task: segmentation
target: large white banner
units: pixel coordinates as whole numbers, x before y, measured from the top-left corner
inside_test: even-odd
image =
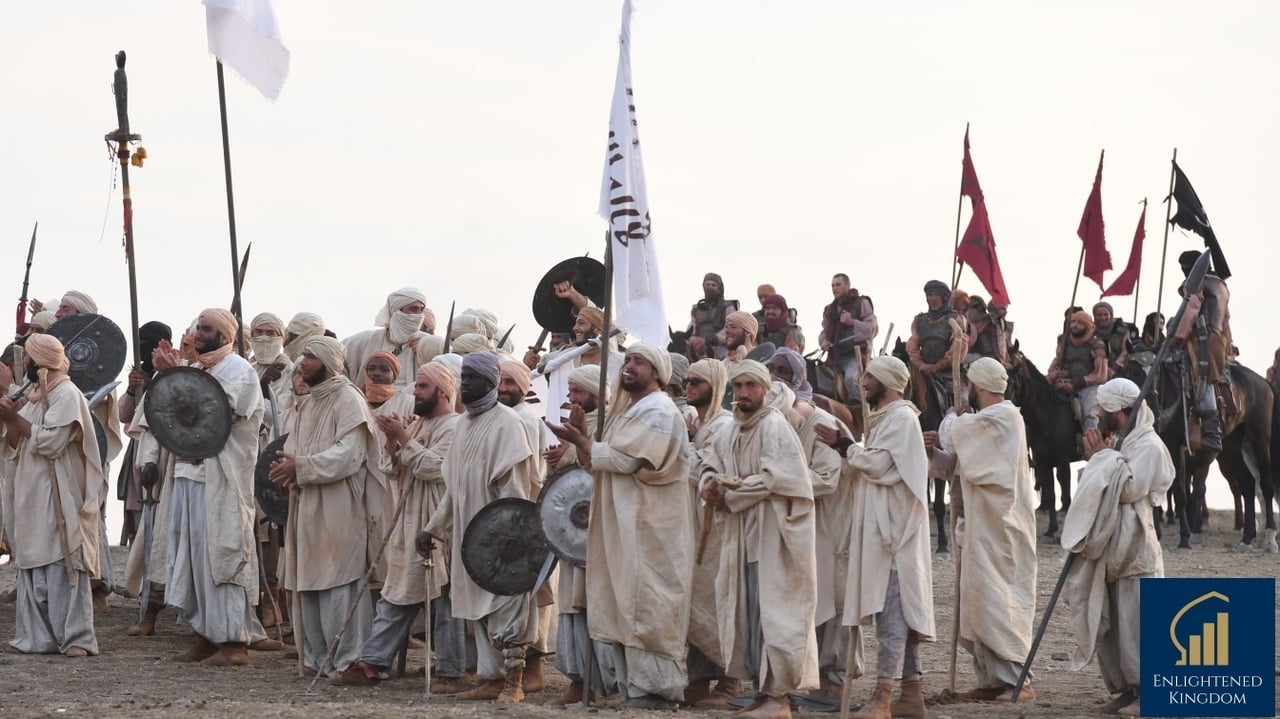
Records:
[[[630,53],[630,23],[632,8],[630,0],[624,0],[617,76],[610,116],[609,136],[602,181],[599,214],[608,221],[613,263],[613,322],[631,337],[665,348],[669,340],[658,265],[652,231],[631,82]]]
[[[278,98],[289,71],[290,53],[283,44],[271,0],[202,0],[206,10],[209,52],[234,71],[267,98],[274,101]]]

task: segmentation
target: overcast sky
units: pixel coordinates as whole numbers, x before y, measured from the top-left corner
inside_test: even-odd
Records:
[[[729,295],[753,309],[756,284],[770,281],[797,309],[813,345],[832,272],[843,271],[876,302],[882,330],[902,334],[923,305],[922,284],[950,273],[964,128],[967,121],[1022,344],[1031,358],[1045,368],[1072,286],[1080,244],[1075,233],[1101,150],[1106,149],[1102,204],[1116,273],[1124,266],[1143,197],[1150,199],[1139,314],[1154,310],[1172,149],[1208,210],[1233,271],[1231,317],[1244,362],[1262,372],[1275,350],[1273,218],[1280,151],[1278,5],[1270,2],[890,3],[637,0],[632,30],[635,102],[670,324],[683,327],[705,271],[724,274]],[[565,0],[557,3],[276,0],[276,13],[292,59],[292,73],[274,105],[231,75],[228,92],[240,250],[254,243],[244,298],[246,313],[318,311],[341,337],[369,327],[387,292],[408,284],[423,288],[443,327],[450,301],[494,310],[523,345],[538,333],[528,307],[536,281],[558,260],[585,252],[601,258],[603,221],[595,215],[616,63],[620,0]],[[141,316],[184,327],[203,306],[230,304],[231,278],[214,64],[208,55],[200,0],[75,1],[14,7],[0,34],[7,170],[0,178],[3,283],[16,301],[31,224],[41,221],[31,295],[52,300],[71,287],[88,292],[128,333],[128,278],[120,243],[120,195],[102,136],[116,126],[110,83],[117,49],[129,52],[130,118],[151,158],[132,173]],[[1175,309],[1178,253],[1201,242],[1176,229],[1170,235],[1163,310]],[[1100,290],[1082,279],[1077,303],[1090,305]],[[1116,299],[1118,315],[1133,316],[1133,298]],[[987,295],[966,272],[962,287]]]

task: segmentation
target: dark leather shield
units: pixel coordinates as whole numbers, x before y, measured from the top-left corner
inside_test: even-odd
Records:
[[[114,322],[102,315],[80,313],[67,316],[53,323],[45,333],[62,341],[69,366],[69,377],[82,392],[91,393],[119,376],[124,367],[127,355],[127,345],[125,337],[120,329]]]
[[[591,473],[580,467],[572,467],[553,476],[543,487],[538,499],[539,515],[542,533],[551,550],[562,560],[581,567],[586,565],[587,540],[591,498],[594,479]]]
[[[107,464],[108,442],[105,430],[97,416],[91,414],[91,418],[96,439],[98,444],[99,456],[101,466],[105,468]]]
[[[476,513],[465,529],[461,550],[463,564],[468,574],[481,588],[498,595],[511,596],[532,591],[549,550],[540,528],[537,505],[532,501],[516,498],[504,498],[492,502]]]
[[[758,361],[763,364],[767,364],[776,352],[778,348],[771,342],[765,342],[758,345],[748,353],[746,359]]]
[[[225,445],[230,435],[232,419],[231,409],[226,395],[219,382],[206,372],[192,367],[176,367],[156,373],[144,397],[144,412],[151,430],[160,445],[178,457],[188,459],[204,459],[217,455]]]
[[[571,332],[576,316],[572,303],[556,296],[553,288],[555,284],[566,281],[571,282],[574,288],[587,297],[598,307],[603,307],[606,301],[605,268],[599,261],[586,257],[573,257],[558,263],[544,276],[535,289],[532,304],[533,316],[540,326],[552,332]]]
[[[269,479],[270,465],[278,458],[277,452],[282,450],[289,435],[285,433],[269,443],[263,450],[257,460],[255,467],[255,478],[254,495],[260,507],[269,520],[281,526],[286,526],[289,509],[289,496]]]

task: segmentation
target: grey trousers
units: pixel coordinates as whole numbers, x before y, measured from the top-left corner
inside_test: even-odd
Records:
[[[884,609],[875,615],[877,638],[879,646],[877,661],[877,676],[881,679],[893,679],[914,676],[920,672],[917,650],[919,641],[911,631],[905,619],[900,595],[898,574],[895,567],[890,573]]]
[[[372,622],[372,605],[366,596],[359,592],[361,581],[357,580],[338,587],[316,591],[302,591],[298,592],[302,615],[304,664],[314,669],[323,676],[331,676],[355,663],[369,634]],[[341,629],[354,601],[357,609],[350,624],[342,635],[332,661],[327,659],[333,649],[332,642]]]
[[[1016,685],[1023,667],[1023,662],[1004,659],[979,642],[975,642],[973,649],[973,661],[978,688],[1004,688]],[[1034,673],[1029,673],[1027,677],[1032,678]]]
[[[65,567],[61,561],[33,569],[17,571],[16,581],[15,638],[9,644],[22,652],[47,654],[62,653],[73,647],[84,649],[91,655],[99,654],[93,623],[94,618],[89,573],[76,570],[73,581],[69,581]]]
[[[555,666],[559,671],[572,680],[583,681],[583,667],[588,654],[587,643],[591,646],[590,652],[594,661],[592,665],[592,690],[598,694],[613,694],[616,690],[616,680],[613,659],[613,650],[610,644],[589,639],[585,614],[579,613],[560,614],[556,640]]]
[[[1138,695],[1140,684],[1139,662],[1140,638],[1140,577],[1121,578],[1107,586],[1107,602],[1103,609],[1096,646],[1096,656],[1101,675],[1108,690],[1114,694],[1128,690]]]

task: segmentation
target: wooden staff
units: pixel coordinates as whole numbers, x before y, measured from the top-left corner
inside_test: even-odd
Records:
[[[856,657],[856,651],[860,641],[860,627],[856,624],[850,627],[849,636],[846,649],[845,670],[842,686],[840,709],[841,719],[848,719],[849,715],[852,689],[851,684],[854,672],[854,665]],[[863,441],[866,442],[870,433],[869,419],[870,411],[869,405],[864,395],[860,404],[861,408],[863,425]],[[865,367],[862,363],[862,356],[861,347],[855,345],[854,350],[855,361],[865,372]]]
[[[132,216],[132,202],[129,176],[130,156],[130,143],[141,140],[141,136],[130,132],[127,108],[128,87],[125,69],[126,55],[123,50],[115,55],[116,67],[113,80],[113,89],[116,105],[118,128],[104,137],[109,142],[116,142],[116,153],[120,166],[122,193],[124,240],[129,282],[131,309],[131,346],[133,354],[133,367],[141,365],[139,330],[139,318]],[[139,158],[145,157],[145,153],[140,151]]]
[[[963,553],[962,547],[957,546],[955,565],[953,600],[953,623],[950,643],[948,677],[948,693],[955,695],[955,676],[956,678],[960,611],[960,587]],[[953,406],[958,415],[964,405],[964,401],[961,372],[963,360],[966,353],[966,339],[958,322],[953,318],[949,320],[952,331],[952,376]],[[956,538],[959,515],[959,508],[953,479],[950,526],[952,539]]]
[[[1169,186],[1169,192],[1165,199],[1166,209],[1166,221],[1164,225],[1164,231],[1157,297],[1156,313],[1160,313],[1167,256],[1168,241],[1173,201],[1172,197],[1176,176],[1176,162],[1177,148],[1174,148],[1172,155]],[[1137,320],[1136,310],[1134,320]]]

